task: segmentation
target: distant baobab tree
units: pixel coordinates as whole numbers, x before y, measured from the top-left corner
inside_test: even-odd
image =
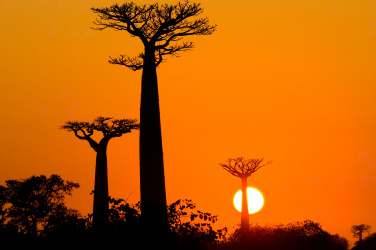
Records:
[[[242,157],[239,157],[234,159],[230,158],[228,159],[226,164],[220,164],[223,168],[234,176],[239,177],[241,180],[242,199],[241,220],[241,226],[240,228],[243,233],[248,232],[249,228],[249,217],[248,208],[247,185],[247,178],[249,177],[258,170],[262,167],[271,163],[271,161],[262,164],[263,158],[259,159],[246,159]]]
[[[134,129],[139,129],[139,125],[135,119],[123,119],[119,120],[108,117],[102,117],[100,116],[90,123],[86,122],[68,121],[60,128],[74,133],[77,138],[88,141],[91,147],[95,150],[96,154],[95,182],[94,187],[93,218],[93,226],[100,229],[109,221],[109,200],[108,184],[107,155],[106,153],[108,144],[111,139],[115,137],[121,137],[124,133],[129,133]],[[98,142],[91,138],[95,131],[101,131],[104,137]]]
[[[367,232],[369,235],[371,226],[369,225],[362,224],[358,225],[354,225],[351,227],[351,231],[353,234],[354,239],[356,237],[360,239],[357,241],[362,242],[363,240],[363,232]]]
[[[116,4],[105,8],[91,8],[93,12],[99,14],[94,24],[98,26],[93,29],[100,30],[110,28],[119,31],[126,31],[133,37],[140,39],[143,45],[143,51],[136,57],[121,55],[117,58],[110,58],[109,63],[125,66],[135,71],[142,69],[140,115],[140,141],[139,145],[140,161],[141,218],[145,226],[152,228],[154,232],[165,231],[168,227],[164,168],[162,144],[158,88],[156,68],[168,55],[177,56],[179,52],[191,50],[194,46],[193,42],[187,42],[177,43],[185,37],[193,35],[211,35],[215,30],[217,25],[209,25],[208,18],[190,19],[204,12],[199,3],[192,3],[187,0],[173,5],[163,4],[138,5],[133,2],[125,3],[121,5]]]

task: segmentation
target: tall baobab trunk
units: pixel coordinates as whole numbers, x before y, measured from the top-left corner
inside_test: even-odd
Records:
[[[93,217],[93,223],[95,228],[100,229],[109,222],[109,203],[108,196],[109,198],[108,185],[107,157],[106,152],[109,138],[103,138],[98,145],[94,148],[97,154],[96,157],[95,182],[94,187]]]
[[[248,205],[247,186],[247,177],[242,177],[241,179],[242,201],[241,220],[241,230],[244,232],[248,232],[249,230],[249,220]]]
[[[167,210],[163,155],[160,118],[158,89],[157,76],[155,62],[154,48],[145,46],[145,51],[142,76],[141,91],[140,120],[140,141],[139,145],[140,159],[140,180],[141,202],[141,217],[143,222],[147,228],[155,228],[160,231],[168,230]],[[164,232],[155,232],[159,234]]]
[[[106,228],[105,226],[109,221],[109,194],[108,190],[107,157],[106,153],[108,144],[111,139],[115,137],[121,137],[123,134],[130,133],[132,129],[139,129],[139,125],[136,120],[128,119],[114,120],[110,117],[104,117],[100,116],[91,123],[85,122],[70,121],[60,127],[63,129],[74,132],[75,136],[81,140],[87,140],[96,153],[96,160],[95,177],[94,190],[93,213],[93,225],[97,231],[101,231]],[[103,138],[98,143],[91,137],[95,131],[99,131],[103,134]]]

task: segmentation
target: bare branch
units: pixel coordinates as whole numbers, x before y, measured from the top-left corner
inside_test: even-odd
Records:
[[[178,57],[178,52],[191,50],[192,48],[193,50],[194,46],[193,42],[184,42],[183,44],[179,45],[175,45],[163,48],[164,49],[159,49],[158,52],[161,55],[172,55]]]
[[[211,35],[216,29],[216,25],[210,25],[207,17],[194,20],[190,20],[192,17],[200,15],[203,11],[199,3],[192,3],[188,0],[173,5],[169,4],[158,5],[158,3],[149,5],[137,5],[132,2],[120,5],[116,4],[106,8],[91,8],[93,12],[98,14],[98,18],[93,22],[98,27],[92,29],[101,30],[108,28],[127,31],[131,36],[140,38],[146,48],[153,48],[155,53],[155,65],[157,66],[162,62],[165,55],[178,56],[179,52],[187,51],[194,48],[193,42],[186,42],[180,45],[178,42],[187,36],[196,35]],[[119,58],[110,58],[109,63],[114,64],[123,65],[135,71],[142,68],[144,58],[140,56],[133,58],[121,55]]]
[[[244,178],[246,178],[250,176],[255,172],[261,168],[271,163],[272,161],[267,162],[263,164],[261,164],[263,160],[263,158],[259,159],[246,159],[242,157],[239,157],[234,159],[230,158],[227,160],[227,164],[219,164],[223,169],[227,171],[231,174],[237,177]]]
[[[94,23],[96,25],[100,28],[92,28],[98,30],[102,30],[108,28],[112,28],[116,30],[125,30],[133,36],[139,37],[143,42],[147,42],[147,37],[145,37],[139,26],[143,27],[145,24],[145,14],[154,8],[153,5],[147,6],[145,5],[141,6],[137,6],[135,3],[132,2],[121,5],[116,4],[108,8],[91,8],[91,10],[99,16]]]
[[[73,131],[76,137],[82,140],[84,140],[88,141],[91,147],[92,147],[96,152],[98,147],[98,143],[90,137],[94,134],[92,125],[87,122],[68,121],[64,125],[59,128],[64,129],[70,132]]]
[[[143,65],[143,54],[141,54],[137,57],[134,57],[132,58],[128,56],[120,55],[120,57],[118,58],[112,58],[110,57],[109,63],[114,64],[122,65],[127,67],[133,70],[134,71],[138,71],[136,70],[142,69]]]
[[[139,129],[139,124],[136,119],[117,119],[115,120],[111,117],[105,117],[99,116],[91,123],[86,122],[68,121],[62,126],[60,128],[74,133],[77,138],[88,141],[93,149],[97,151],[98,143],[94,141],[91,137],[95,131],[99,131],[103,133],[104,138],[110,139],[114,137],[121,137],[123,134],[132,132],[130,131]]]
[[[60,127],[60,129],[64,129],[70,132],[73,131],[78,138],[86,140],[89,137],[93,135],[93,131],[89,123],[85,122],[69,121],[64,124],[64,125]]]

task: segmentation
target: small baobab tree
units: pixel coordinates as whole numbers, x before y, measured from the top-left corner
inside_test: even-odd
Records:
[[[124,66],[134,71],[142,69],[140,113],[140,141],[139,145],[140,163],[141,218],[144,225],[156,233],[165,231],[168,227],[165,182],[162,143],[158,88],[156,67],[169,55],[178,56],[179,52],[191,50],[194,46],[193,42],[185,42],[179,43],[184,37],[195,35],[210,35],[216,30],[216,25],[209,25],[209,20],[205,18],[191,19],[204,12],[199,3],[192,3],[187,0],[176,4],[162,4],[138,5],[132,1],[121,5],[117,4],[104,8],[94,8],[90,9],[99,16],[94,23],[96,31],[108,28],[119,31],[126,31],[133,37],[140,39],[143,45],[143,51],[136,57],[121,55],[117,58],[110,58],[109,63]]]
[[[79,139],[88,141],[90,145],[96,153],[95,181],[94,186],[93,218],[93,223],[94,227],[101,229],[104,225],[108,223],[109,217],[109,202],[108,181],[107,158],[107,147],[110,140],[115,137],[121,137],[124,133],[129,133],[134,129],[138,129],[139,125],[135,119],[123,119],[119,120],[108,117],[102,117],[100,116],[91,123],[87,122],[67,121],[61,128],[70,132],[74,132],[75,136]],[[104,137],[97,143],[92,137],[95,131],[101,131]]]
[[[219,164],[222,168],[230,173],[234,176],[239,177],[241,180],[242,199],[241,220],[241,228],[240,228],[243,233],[249,231],[249,217],[248,208],[247,185],[247,178],[249,177],[263,166],[268,165],[271,161],[263,163],[263,158],[259,159],[246,159],[242,157],[236,158],[229,158],[225,164]]]
[[[369,234],[370,232],[371,226],[369,225],[362,224],[358,225],[353,225],[351,228],[351,233],[353,233],[353,237],[359,239],[358,242],[362,242],[363,240],[363,233],[366,232]]]

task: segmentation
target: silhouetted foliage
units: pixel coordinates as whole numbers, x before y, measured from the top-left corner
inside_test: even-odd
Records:
[[[5,227],[14,229],[23,234],[28,234],[35,235],[47,229],[51,226],[51,220],[55,220],[53,224],[58,224],[64,221],[63,217],[72,214],[78,215],[78,211],[66,208],[64,199],[66,195],[71,195],[72,190],[79,187],[78,183],[63,180],[59,175],[52,175],[49,177],[42,175],[40,176],[33,176],[29,178],[21,180],[7,180],[5,186],[0,186],[2,201],[2,220]]]
[[[247,188],[247,178],[249,177],[258,170],[262,167],[267,165],[271,163],[271,161],[262,164],[263,158],[259,159],[246,159],[242,157],[237,158],[229,158],[226,164],[218,164],[225,170],[234,176],[241,179],[242,200],[241,219],[241,231],[244,236],[248,234],[249,224],[248,201]]]
[[[87,228],[88,220],[87,218],[82,217],[80,213],[76,210],[72,209],[68,209],[67,207],[60,204],[56,207],[55,212],[48,217],[47,222],[44,226],[44,229],[41,234],[43,236],[62,238],[65,234],[69,234],[73,232],[82,231]]]
[[[6,220],[6,210],[5,206],[7,203],[7,196],[6,187],[0,185],[0,231],[4,229],[6,224],[5,222]]]
[[[376,233],[369,234],[366,238],[361,241],[357,241],[352,249],[353,250],[375,250],[376,248]]]
[[[225,238],[227,232],[227,228],[216,230],[212,229],[212,224],[216,222],[218,218],[218,216],[205,212],[196,209],[196,204],[191,201],[193,200],[186,199],[182,200],[179,200],[168,206],[168,214],[170,229],[172,233],[173,241],[182,249],[194,249],[203,248],[206,243],[217,243]]]
[[[2,247],[12,249],[87,249],[94,248],[157,249],[148,239],[148,233],[144,230],[149,230],[141,221],[140,203],[132,205],[121,199],[108,198],[110,206],[109,213],[109,223],[104,231],[99,232],[93,229],[91,217],[82,217],[76,210],[67,208],[64,202],[65,195],[71,195],[73,189],[78,187],[77,183],[62,180],[58,175],[52,175],[48,178],[42,175],[20,180],[7,181],[5,186],[0,186],[1,218],[0,239]],[[337,235],[332,235],[323,230],[320,224],[310,221],[290,223],[286,225],[265,226],[251,225],[245,241],[242,237],[240,227],[227,238],[227,228],[214,230],[212,226],[219,218],[215,215],[195,209],[197,205],[190,200],[186,199],[177,201],[167,206],[169,226],[171,232],[169,241],[165,242],[164,249],[188,250],[193,249],[225,250],[229,249],[248,250],[272,250],[276,249],[301,250],[345,250],[349,247],[347,240]],[[372,234],[356,245],[353,250],[364,250],[375,249],[376,235]],[[23,220],[14,220],[12,211],[18,211],[16,218],[29,218],[29,222],[34,221],[33,216],[39,215],[38,219],[37,232],[33,231],[33,227],[27,230]]]
[[[42,246],[40,239],[51,237],[62,237],[62,231],[74,233],[80,227],[85,228],[85,223],[77,210],[67,208],[65,204],[65,195],[71,195],[73,190],[79,187],[78,183],[63,180],[59,175],[52,175],[49,177],[42,175],[19,180],[7,180],[5,186],[0,186],[1,225],[0,230],[0,240],[3,247],[8,245],[15,249],[32,245]]]
[[[251,225],[245,241],[242,237],[241,229],[236,229],[234,233],[230,235],[227,241],[222,243],[213,249],[235,249],[270,250],[274,249],[287,250],[299,250],[303,249],[308,250],[344,250],[348,249],[348,241],[344,238],[337,235],[332,235],[322,229],[320,224],[307,220],[308,221],[291,223],[284,225],[283,224],[272,226],[267,226]]]
[[[196,209],[196,204],[187,199],[184,200],[179,200],[171,204],[167,208],[169,225],[171,233],[169,246],[176,249],[195,249],[204,247],[206,243],[213,243],[218,242],[224,238],[227,231],[227,229],[214,230],[211,224],[216,222],[218,217],[209,213],[200,211]],[[146,248],[150,247],[145,230],[149,230],[140,223],[140,202],[132,206],[121,199],[116,199],[110,198],[111,209],[110,210],[110,225],[108,229],[110,230],[112,235],[117,234],[123,241],[126,236],[128,244],[140,248]]]
[[[208,18],[190,19],[201,14],[203,11],[199,3],[192,3],[187,0],[174,5],[163,4],[138,5],[132,1],[121,5],[116,4],[106,8],[91,8],[99,16],[94,23],[99,31],[108,28],[120,31],[126,31],[133,37],[140,39],[143,44],[144,50],[136,57],[121,55],[117,58],[110,58],[109,63],[122,65],[134,70],[142,70],[140,117],[140,178],[142,222],[151,229],[152,234],[157,238],[168,237],[168,224],[163,155],[157,77],[156,68],[163,60],[166,55],[178,56],[179,52],[186,51],[193,48],[193,42],[178,43],[184,38],[193,35],[211,35],[215,30],[216,26],[209,25]]]
[[[242,157],[237,157],[239,158],[230,158],[227,160],[227,164],[220,164],[223,168],[223,169],[227,171],[233,175],[240,178],[247,178],[249,177],[258,170],[262,167],[267,165],[271,163],[271,161],[261,164],[263,160],[263,158],[259,159],[246,159]]]
[[[116,4],[106,8],[92,8],[93,12],[98,14],[99,18],[94,23],[99,27],[93,29],[100,30],[108,28],[122,31],[126,31],[131,35],[140,39],[145,46],[145,50],[149,49],[153,54],[153,59],[156,67],[162,62],[165,55],[169,55],[178,56],[178,52],[190,50],[194,47],[194,42],[184,42],[179,44],[178,42],[187,36],[194,35],[210,35],[216,30],[216,25],[209,25],[209,20],[205,18],[196,19],[192,21],[187,19],[201,14],[203,11],[199,3],[191,3],[188,1],[180,2],[175,5],[165,4],[161,5],[157,3],[148,5],[138,5],[133,2],[125,3],[121,5]],[[123,65],[133,70],[138,70],[143,68],[145,57],[149,51],[144,51],[137,56],[132,58],[128,56],[122,55],[118,58],[110,58],[109,63]]]
[[[59,175],[52,175],[48,178],[42,174],[41,176],[33,176],[24,180],[7,180],[5,186],[0,185],[0,202],[1,214],[0,243],[2,247],[8,246],[14,249],[30,248],[47,249],[83,249],[95,247],[117,248],[125,245],[131,249],[150,249],[153,245],[148,238],[150,229],[144,226],[140,221],[141,214],[140,209],[140,202],[132,206],[122,199],[107,198],[110,205],[109,212],[109,222],[103,231],[97,231],[93,224],[91,213],[88,217],[82,217],[78,211],[65,206],[65,195],[72,195],[72,190],[80,186],[76,183],[62,180]],[[226,229],[214,230],[211,225],[219,219],[215,215],[197,210],[195,204],[190,200],[178,200],[167,207],[169,225],[171,233],[169,240],[165,246],[174,249],[203,249],[205,244],[218,242],[225,237]]]
[[[108,199],[109,195],[108,190],[107,155],[107,147],[110,140],[115,137],[120,137],[124,134],[129,133],[135,129],[140,129],[136,119],[114,119],[110,117],[104,117],[100,116],[90,123],[88,122],[68,121],[60,128],[74,133],[77,138],[88,141],[91,147],[95,150],[96,154],[95,182],[94,187],[93,218],[93,224],[99,230],[104,230],[105,225],[109,223],[109,206]],[[92,138],[94,131],[98,131],[102,133],[103,137],[98,143]]]
[[[172,249],[201,249],[205,247],[205,244],[213,243],[217,243],[225,237],[227,229],[213,230],[212,225],[217,219],[217,217],[209,213],[196,210],[196,205],[190,200],[178,200],[167,207],[170,230],[171,232],[169,240],[165,243],[165,247]],[[109,214],[110,219],[105,231],[101,232],[98,236],[91,230],[92,224],[89,220],[87,232],[94,238],[89,238],[94,241],[93,245],[106,244],[106,247],[115,247],[122,246],[125,241],[128,249],[149,249],[155,247],[148,237],[149,235],[148,228],[141,223],[140,218],[141,214],[140,207],[140,202],[134,205],[128,203],[122,199],[109,198],[110,207]],[[91,214],[88,218],[92,218]]]
[[[369,234],[370,232],[370,225],[361,224],[359,225],[353,225],[351,228],[351,232],[353,233],[353,237],[356,238],[358,238],[358,242],[362,242],[363,238],[363,233],[366,232]]]
[[[69,121],[64,124],[61,128],[66,130],[74,132],[77,138],[88,141],[95,151],[98,147],[98,143],[94,142],[91,136],[93,135],[94,131],[98,131],[102,133],[104,138],[108,138],[119,137],[126,133],[130,133],[132,129],[139,129],[139,125],[136,119],[114,119],[111,117],[106,117],[98,116],[92,123],[87,122]]]
[[[113,225],[122,224],[120,223],[126,224],[129,226],[133,226],[139,224],[140,220],[140,202],[134,205],[133,206],[128,203],[127,203],[122,199],[117,199],[109,197],[109,201],[111,206],[110,209],[110,221]]]

